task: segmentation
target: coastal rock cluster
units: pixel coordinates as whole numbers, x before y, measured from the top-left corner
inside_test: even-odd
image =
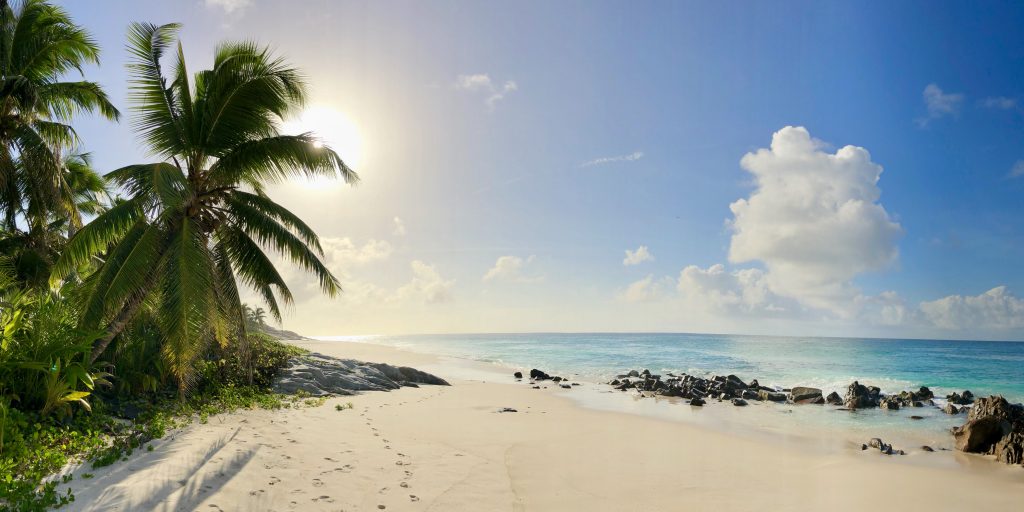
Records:
[[[1000,461],[1009,464],[1024,464],[1024,404],[1010,404],[1003,396],[991,396],[987,398],[978,398],[968,413],[967,422],[963,425],[952,429],[956,448],[960,451],[993,455]]]
[[[543,371],[538,369],[533,369],[530,371],[529,378],[531,383],[550,380],[564,389],[571,389],[572,386],[579,385],[576,383],[568,384],[569,379],[563,377],[550,375]],[[512,375],[517,379],[522,379],[523,375],[521,372],[517,371]],[[535,389],[539,389],[539,386],[534,386]]]
[[[398,367],[381,363],[370,363],[347,359],[334,358],[317,353],[294,357],[288,366],[280,371],[272,384],[274,391],[282,393],[294,393],[301,390],[314,396],[337,395],[351,395],[361,391],[388,391],[405,386],[416,387],[420,384],[435,385],[449,385],[445,380],[428,373],[409,367]]]

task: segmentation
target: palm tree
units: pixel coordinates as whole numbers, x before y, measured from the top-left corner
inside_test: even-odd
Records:
[[[261,325],[265,325],[266,314],[265,310],[261,307],[257,307],[253,312],[252,318],[257,324]]]
[[[65,10],[41,0],[25,0],[13,6],[6,0],[0,0],[0,220],[8,231],[15,231],[19,218],[39,229],[44,228],[51,214],[56,213],[78,219],[73,196],[65,179],[60,152],[77,144],[77,135],[68,123],[76,114],[96,112],[112,120],[119,119],[119,113],[98,84],[90,81],[64,81],[65,75],[90,63],[98,63],[99,48],[89,33],[75,24]]]
[[[359,179],[339,156],[312,134],[281,135],[280,122],[304,104],[305,86],[300,74],[265,48],[249,42],[223,43],[216,49],[213,68],[189,76],[180,42],[168,77],[160,61],[174,43],[178,25],[133,24],[129,31],[131,94],[137,132],[159,162],[126,166],[107,175],[111,182],[131,194],[129,199],[114,206],[81,229],[69,243],[54,269],[52,280],[60,280],[114,243],[102,265],[87,281],[91,289],[84,302],[83,327],[106,325],[106,334],[95,343],[90,359],[95,360],[131,319],[142,301],[154,293],[157,297],[166,358],[183,394],[191,382],[191,362],[214,340],[224,345],[231,336],[245,337],[245,324],[236,279],[258,292],[274,317],[280,319],[279,301],[292,302],[292,294],[264,250],[270,248],[317,277],[322,291],[331,296],[341,290],[338,281],[321,261],[322,251],[317,235],[301,219],[266,196],[264,185],[297,176],[338,176],[351,183]]]

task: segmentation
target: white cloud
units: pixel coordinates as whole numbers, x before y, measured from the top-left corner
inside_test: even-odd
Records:
[[[999,286],[977,296],[967,296],[953,295],[930,302],[922,302],[919,307],[928,320],[939,327],[952,330],[973,329],[999,330],[1024,328],[1024,301],[1010,293],[1005,286]]]
[[[395,216],[393,219],[393,235],[398,236],[406,236],[406,227],[404,221],[399,217]]]
[[[988,97],[983,100],[982,103],[983,107],[1004,110],[1010,110],[1015,109],[1018,105],[1017,99],[1008,97]]]
[[[654,260],[654,256],[649,251],[647,246],[641,245],[634,251],[626,249],[625,253],[625,257],[623,260],[623,266],[630,266],[637,265],[644,262]]]
[[[833,153],[825,152],[823,143],[812,138],[806,129],[801,127],[785,127],[774,134],[770,148],[746,154],[740,165],[754,176],[756,188],[747,199],[741,199],[729,205],[735,217],[730,223],[733,233],[729,253],[730,263],[761,261],[765,266],[765,283],[774,294],[795,299],[807,306],[844,313],[857,292],[850,282],[857,274],[885,269],[898,259],[897,240],[902,236],[902,229],[878,202],[880,191],[877,184],[883,168],[872,161],[867,149],[848,145]]]
[[[1024,160],[1018,160],[1012,167],[1008,175],[1009,178],[1016,178],[1024,176]]]
[[[518,90],[518,86],[516,82],[511,80],[507,80],[500,86],[493,81],[488,74],[473,74],[471,75],[459,75],[456,80],[455,85],[456,89],[467,91],[473,93],[480,93],[485,95],[485,103],[488,107],[493,109],[496,103],[504,98],[509,94]]]
[[[247,7],[251,4],[251,0],[205,0],[205,6],[212,8],[221,8],[227,13],[232,13],[236,11],[240,11]]]
[[[495,265],[483,276],[482,281],[489,281],[536,282],[543,278],[539,276],[524,276],[523,272],[526,267],[535,260],[534,254],[524,259],[517,256],[509,255],[499,257],[496,261]]]
[[[625,155],[614,156],[597,158],[580,164],[581,168],[589,167],[599,165],[616,162],[627,162],[640,160],[644,157],[644,153],[640,151],[635,151],[635,152]]]
[[[360,265],[389,258],[393,251],[391,244],[384,240],[371,239],[361,246],[357,246],[352,240],[346,237],[340,238],[329,237],[321,239],[321,244],[324,250],[324,261],[330,267],[346,267],[354,265]]]
[[[780,303],[785,301],[772,293],[769,288],[767,277],[762,270],[753,268],[737,270],[728,273],[722,264],[716,264],[705,269],[692,265],[686,267],[680,273],[677,285],[677,289],[689,306],[720,313],[776,313],[786,310]]]
[[[656,281],[654,275],[650,274],[644,278],[630,284],[627,288],[621,295],[621,299],[627,302],[635,303],[656,301],[665,298],[667,293],[675,283],[672,278],[666,277]]]
[[[940,88],[936,84],[932,83],[927,85],[923,91],[922,95],[927,111],[927,116],[919,118],[916,121],[920,127],[925,127],[932,121],[950,115],[954,116],[958,115],[965,96],[959,93],[946,93]]]
[[[388,299],[393,302],[409,300],[420,301],[427,304],[433,304],[447,302],[453,299],[452,290],[456,281],[444,279],[434,266],[418,260],[413,260],[410,265],[414,277],[410,282],[396,290],[394,295]]]

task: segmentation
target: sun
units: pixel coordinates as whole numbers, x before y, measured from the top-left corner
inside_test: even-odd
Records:
[[[307,132],[311,132],[321,139],[322,143],[333,149],[349,167],[358,172],[363,164],[363,153],[364,145],[358,125],[348,116],[344,113],[327,106],[317,105],[306,109],[299,117],[288,122],[283,127],[283,133],[293,135]],[[321,188],[335,184],[341,184],[341,179],[320,178],[311,179],[301,178],[294,181],[313,188]]]

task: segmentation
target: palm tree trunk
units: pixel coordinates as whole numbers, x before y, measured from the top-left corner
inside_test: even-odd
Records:
[[[156,282],[157,272],[152,272],[146,280],[143,287],[136,291],[122,307],[107,328],[107,332],[102,337],[95,341],[89,359],[90,364],[96,361],[115,337],[121,333],[135,316],[145,299],[152,289]]]

